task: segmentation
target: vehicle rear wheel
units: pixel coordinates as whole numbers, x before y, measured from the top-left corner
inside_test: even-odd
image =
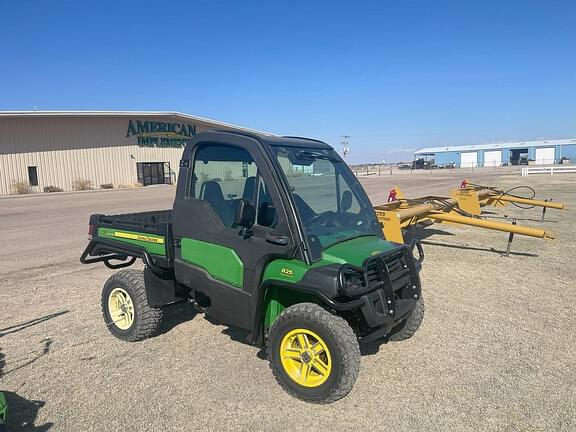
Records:
[[[132,342],[142,340],[157,334],[162,320],[163,312],[162,308],[153,308],[148,305],[143,272],[135,270],[124,270],[116,273],[110,277],[104,285],[101,302],[104,320],[110,332],[119,339]]]
[[[424,305],[424,300],[422,296],[417,300],[415,307],[412,312],[408,318],[400,325],[401,329],[390,337],[390,341],[402,341],[410,338],[414,335],[421,325],[423,321],[425,308]]]
[[[282,388],[294,397],[313,403],[331,403],[346,396],[353,387],[359,372],[360,364],[360,351],[357,338],[352,329],[344,319],[333,315],[318,305],[310,303],[301,303],[289,307],[283,311],[270,328],[268,336],[268,357],[273,374]]]

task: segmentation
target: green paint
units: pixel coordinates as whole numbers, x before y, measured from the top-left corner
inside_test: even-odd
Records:
[[[394,244],[375,236],[363,236],[339,243],[326,249],[323,253],[323,260],[335,263],[347,263],[360,267],[367,258],[396,248]]]
[[[272,280],[277,280],[290,283],[296,283],[300,281],[309,268],[304,262],[297,260],[291,260],[275,259],[266,266],[263,277],[263,281]]]
[[[166,256],[165,241],[163,236],[138,232],[128,231],[101,227],[98,230],[98,236],[104,238],[134,245],[141,247],[148,251],[150,253],[155,255]],[[117,237],[118,234],[122,235],[123,234],[133,236],[139,236],[143,239],[150,239],[150,241],[146,241],[137,239]]]
[[[332,264],[343,264],[347,263],[361,267],[366,258],[396,248],[393,244],[376,236],[363,236],[340,243],[328,248],[324,251],[322,259],[308,266],[303,261],[278,259],[269,263],[264,272],[263,281],[281,281],[295,284],[301,281],[308,270]],[[268,328],[282,312],[288,306],[302,302],[318,302],[318,298],[312,295],[297,292],[290,289],[273,286],[266,295],[264,324]]]
[[[263,281],[272,280],[277,280],[290,283],[298,283],[309,269],[320,267],[332,264],[343,264],[347,263],[361,267],[365,259],[369,257],[396,248],[393,244],[387,241],[381,239],[376,236],[365,236],[349,240],[335,245],[326,249],[323,253],[322,259],[315,262],[310,266],[299,260],[288,260],[278,259],[273,261],[268,264],[264,272]]]
[[[313,295],[296,291],[290,289],[280,288],[276,286],[272,286],[266,294],[264,322],[265,328],[269,328],[283,311],[288,307],[292,305],[305,302],[320,303],[319,299]]]
[[[322,245],[328,245],[351,238],[359,234],[359,230],[344,230],[346,231],[341,231],[333,233],[327,234],[318,234],[318,239]]]
[[[266,305],[265,314],[264,320],[265,328],[269,328],[284,309],[283,305],[279,301],[279,287],[271,287],[267,293],[265,305]]]
[[[223,246],[204,242],[187,238],[183,238],[181,242],[182,259],[204,269],[215,279],[232,285],[238,288],[243,288],[243,283],[244,268],[243,263],[234,250]]]
[[[5,398],[4,394],[0,391],[0,425],[7,420],[8,411],[8,407]]]

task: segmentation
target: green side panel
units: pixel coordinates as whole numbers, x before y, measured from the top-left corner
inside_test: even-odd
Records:
[[[273,261],[268,264],[264,272],[263,281],[272,280],[279,280],[284,282],[295,283],[299,282],[304,276],[309,269],[334,264],[342,264],[349,263],[357,266],[361,266],[366,258],[395,248],[396,246],[392,243],[381,239],[375,236],[366,236],[349,240],[335,245],[326,249],[323,253],[322,259],[308,266],[303,262],[298,260],[288,260],[278,259]]]
[[[134,245],[142,247],[152,254],[156,255],[165,256],[166,252],[165,238],[162,236],[152,234],[107,228],[100,227],[98,230],[98,236],[104,238]]]
[[[238,288],[243,288],[243,283],[244,267],[242,261],[233,249],[223,246],[204,242],[187,238],[183,238],[181,242],[181,253],[184,260],[188,262],[204,269],[215,279],[232,285]]]
[[[268,263],[264,272],[263,281],[272,280],[279,280],[284,282],[293,283],[299,282],[310,267],[303,262],[298,260],[291,260],[277,259]]]
[[[264,321],[265,328],[269,328],[275,320],[285,308],[279,301],[279,287],[273,287],[268,291],[265,304],[266,306]]]
[[[295,291],[288,289],[276,287],[273,286],[267,293],[265,304],[266,308],[264,318],[264,322],[265,328],[269,328],[283,311],[288,307],[292,305],[304,302],[319,303],[318,298],[312,295]]]
[[[0,391],[0,421],[6,421],[7,419],[7,413],[8,409],[4,394]]]
[[[303,261],[278,259],[269,263],[264,272],[263,281],[281,281],[295,284],[301,281],[308,270],[315,268],[333,264],[342,264],[347,263],[361,267],[366,258],[388,251],[397,247],[392,243],[381,239],[376,236],[366,236],[353,239],[340,243],[328,248],[324,251],[322,259],[308,266]],[[265,311],[264,324],[268,329],[287,306],[302,302],[318,302],[317,298],[307,294],[296,292],[286,288],[273,286],[268,292],[265,303]]]

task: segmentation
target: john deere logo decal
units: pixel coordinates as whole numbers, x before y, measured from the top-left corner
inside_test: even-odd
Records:
[[[116,231],[113,234],[114,237],[127,239],[159,244],[164,244],[164,238],[146,235],[132,233]]]
[[[281,274],[284,276],[291,277],[293,276],[294,272],[292,269],[286,268],[282,268],[281,270]]]
[[[187,140],[196,134],[196,126],[191,124],[179,123],[157,122],[153,121],[129,120],[126,139],[136,135],[138,146],[145,147],[160,147],[181,148],[185,146]]]

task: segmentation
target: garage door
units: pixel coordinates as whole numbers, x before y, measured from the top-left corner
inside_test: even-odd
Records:
[[[538,165],[554,164],[555,154],[555,150],[552,146],[552,148],[537,148],[536,151],[535,163]]]
[[[502,158],[502,152],[500,151],[488,151],[484,153],[485,163],[484,161],[484,166],[489,167],[494,167],[501,166]]]
[[[477,152],[464,152],[466,153],[461,153],[461,167],[476,167],[477,165]]]

